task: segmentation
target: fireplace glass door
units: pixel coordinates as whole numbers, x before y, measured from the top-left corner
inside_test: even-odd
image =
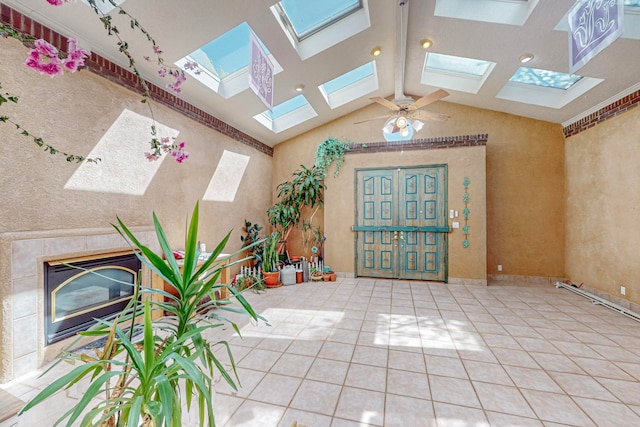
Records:
[[[45,291],[47,302],[46,323],[46,345],[61,340],[89,327],[98,318],[109,318],[123,309],[134,294],[134,288],[140,267],[140,262],[135,255],[131,253],[127,255],[105,257],[87,260],[50,263],[45,263]]]

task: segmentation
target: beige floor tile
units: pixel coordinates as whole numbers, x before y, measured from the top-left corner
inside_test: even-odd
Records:
[[[473,381],[478,381],[506,385],[513,385],[513,382],[504,369],[500,364],[481,362],[469,360],[463,362],[469,377]]]
[[[428,355],[425,355],[425,360],[427,368],[427,372],[432,375],[444,376],[457,378],[468,379],[468,375],[461,359],[457,358]]]
[[[390,368],[411,371],[411,372],[426,373],[426,369],[424,357],[422,353],[413,353],[405,351],[393,350],[389,351],[388,367]]]
[[[512,366],[504,366],[505,369],[517,387],[527,389],[560,393],[564,392],[545,371],[541,369],[535,369]]]
[[[269,371],[272,367],[283,354],[279,352],[254,348],[236,365],[241,368],[264,371],[264,372]]]
[[[382,392],[386,392],[386,379],[387,369],[385,368],[351,363],[344,383],[347,386]]]
[[[271,427],[276,426],[282,417],[285,411],[284,407],[257,402],[250,400],[246,400],[236,411],[226,424],[223,425],[226,427]]]
[[[597,378],[597,381],[617,397],[623,403],[634,405],[640,405],[640,384],[636,381],[626,381],[604,378]]]
[[[592,376],[629,381],[634,381],[633,377],[622,370],[612,362],[607,360],[592,359],[581,357],[571,357],[572,360],[582,369],[587,372]]]
[[[485,383],[475,382],[473,384],[483,408],[486,410],[531,418],[536,416],[529,406],[516,387]]]
[[[359,345],[355,347],[354,353],[352,357],[352,363],[358,363],[362,364],[375,366],[386,367],[388,359],[388,349],[384,348],[372,347]]]
[[[507,335],[500,335],[494,334],[482,333],[482,338],[486,344],[488,346],[492,348],[504,348],[516,350],[521,350],[522,348],[520,344],[512,337]]]
[[[305,379],[299,387],[290,405],[291,408],[328,415],[333,415],[339,398],[342,387],[338,385]]]
[[[555,381],[564,391],[568,395],[572,397],[581,397],[618,402],[619,400],[607,390],[599,383],[590,376],[565,373],[561,373],[551,372],[550,375]]]
[[[288,406],[303,379],[281,375],[268,373],[249,395],[249,399],[281,406]]]
[[[428,377],[426,374],[415,373],[399,370],[389,369],[387,372],[387,393],[413,397],[421,399],[431,400],[431,396]]]
[[[546,421],[576,426],[587,427],[594,426],[593,422],[589,419],[585,413],[567,396],[559,394],[530,390],[522,390],[522,393],[537,415],[542,421]]]
[[[235,381],[238,389],[236,392],[224,379],[218,378],[216,385],[216,392],[218,393],[227,394],[239,397],[247,397],[252,392],[255,387],[262,379],[266,373],[261,371],[257,371],[243,368],[237,368],[237,374],[240,382]],[[231,377],[235,380],[237,378]]]
[[[395,395],[387,395],[385,406],[384,423],[384,427],[403,427],[407,426],[424,427],[436,427],[436,425],[432,402],[428,400],[422,400],[411,397]]]
[[[216,393],[213,398],[214,410],[214,417],[216,424],[221,426],[225,425],[234,413],[244,401],[244,399],[237,397],[219,393]]]
[[[324,341],[320,340],[303,340],[299,339],[294,341],[288,348],[287,352],[291,354],[296,354],[310,356],[315,357],[319,352],[323,345]]]
[[[344,382],[349,366],[348,362],[317,358],[313,363],[306,375],[307,379],[322,381],[342,385]]]
[[[323,346],[318,355],[318,357],[335,360],[346,361],[350,361],[355,347],[353,344],[347,344],[343,343],[326,341]]]
[[[456,427],[462,425],[477,427],[489,427],[489,424],[483,410],[454,405],[438,402],[434,402],[435,414],[437,418],[437,427]]]
[[[543,427],[543,423],[536,419],[528,418],[489,411],[486,411],[486,415],[492,427]]]
[[[624,405],[619,403],[609,402],[578,397],[574,399],[579,406],[590,416],[599,427],[608,427],[631,426],[640,425],[640,416]]]
[[[299,426],[312,427],[330,427],[332,419],[330,416],[323,415],[315,413],[302,411],[294,409],[287,409],[282,419],[278,425],[278,427],[291,427],[295,421]]]
[[[462,379],[437,376],[433,375],[429,375],[429,382],[433,401],[448,403],[470,407],[481,408],[480,403],[473,387],[471,381]]]
[[[385,407],[385,394],[378,392],[348,387],[344,387],[341,394],[335,413],[335,417],[343,418],[349,420],[362,422],[368,424],[379,426],[383,426]]]
[[[530,354],[541,367],[547,371],[561,372],[581,374],[585,374],[585,372],[570,359],[567,356],[561,355],[530,352]]]
[[[315,359],[311,356],[307,356],[294,354],[283,354],[273,367],[271,369],[272,373],[287,375],[297,377],[304,377]]]

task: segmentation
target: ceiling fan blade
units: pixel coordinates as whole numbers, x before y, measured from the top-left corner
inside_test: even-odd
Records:
[[[424,120],[432,121],[436,121],[443,122],[448,120],[451,116],[422,110],[413,111],[410,115],[413,118]]]
[[[412,104],[406,108],[411,111],[415,110],[430,104],[443,98],[449,95],[449,93],[442,89],[440,89],[432,93],[419,99]]]
[[[384,116],[379,116],[356,122],[353,124],[358,124],[367,122],[381,119],[385,118],[386,119],[392,117],[392,115],[382,115]]]
[[[369,99],[394,111],[399,111],[400,107],[392,102],[384,98],[378,97],[373,97]]]

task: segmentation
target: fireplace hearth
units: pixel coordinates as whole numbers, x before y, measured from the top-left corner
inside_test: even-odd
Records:
[[[95,318],[110,319],[124,309],[134,294],[134,287],[138,279],[141,263],[134,253],[130,252],[88,257],[44,262],[44,292],[45,346],[62,340],[88,328],[96,322]]]

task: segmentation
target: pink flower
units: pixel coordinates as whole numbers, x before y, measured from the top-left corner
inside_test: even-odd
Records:
[[[184,150],[185,144],[185,142],[181,142],[176,146],[174,146],[172,151],[171,154],[175,159],[176,163],[181,163],[189,157],[189,153]]]
[[[84,61],[88,54],[84,49],[77,47],[77,40],[70,38],[68,41],[68,55],[64,62],[64,66],[71,72],[77,72],[78,68],[85,65]]]
[[[48,62],[43,61],[43,56],[39,53],[37,49],[32,49],[29,53],[29,55],[25,61],[25,65],[43,74],[53,77],[56,75],[63,74],[62,62],[60,60],[57,56],[49,57],[44,55],[44,58],[48,58]]]
[[[58,50],[52,45],[43,39],[39,39],[34,42],[35,46],[35,50],[40,54],[51,58],[58,56]]]
[[[166,68],[163,67],[158,70],[158,75],[163,78],[166,76],[167,72]]]
[[[143,59],[148,62],[150,61],[150,57],[148,56],[143,56]]]
[[[70,0],[47,0],[49,4],[50,4],[54,6],[59,6],[69,1]]]
[[[170,140],[169,137],[161,137],[161,142],[164,144],[169,143]]]
[[[158,54],[162,54],[162,50],[156,45],[154,45],[153,48],[154,53],[160,55]]]
[[[146,152],[145,151],[145,156],[148,161],[155,161],[159,159],[159,156],[151,154],[152,153]]]

